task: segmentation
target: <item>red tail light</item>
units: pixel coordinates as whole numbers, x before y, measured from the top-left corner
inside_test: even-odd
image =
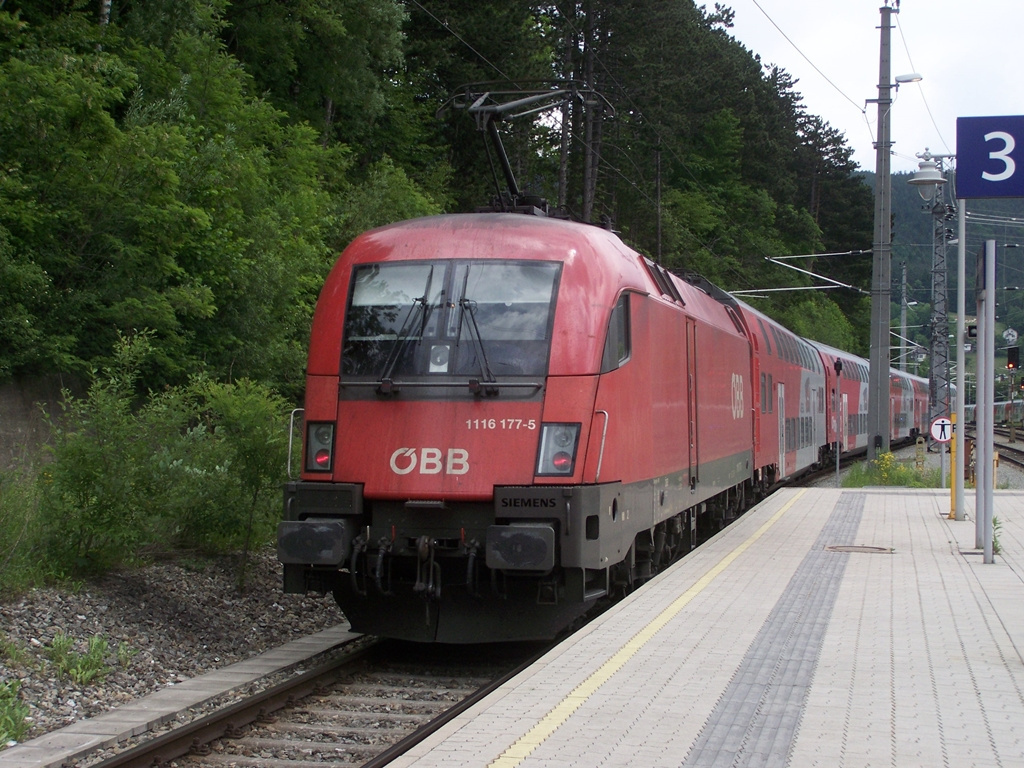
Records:
[[[333,463],[334,431],[334,423],[314,423],[306,424],[306,460],[305,467],[307,471],[316,472],[326,472],[331,471]]]
[[[577,423],[547,423],[541,425],[541,430],[536,469],[536,475],[541,476],[561,475],[568,476],[573,475],[581,426]]]

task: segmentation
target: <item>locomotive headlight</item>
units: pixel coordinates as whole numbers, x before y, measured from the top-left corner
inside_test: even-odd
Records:
[[[306,454],[305,470],[313,472],[326,472],[331,471],[333,463],[334,423],[311,423],[307,425]]]
[[[579,423],[547,423],[541,425],[536,474],[544,476],[564,476],[573,475],[576,457],[581,427]]]

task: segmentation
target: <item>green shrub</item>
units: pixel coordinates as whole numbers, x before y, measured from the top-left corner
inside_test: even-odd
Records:
[[[97,377],[83,398],[65,392],[61,418],[50,419],[54,443],[47,449],[51,459],[32,480],[0,477],[0,585],[15,590],[50,575],[62,578],[93,574],[142,562],[156,551],[191,550],[245,553],[272,539],[280,513],[278,489],[285,478],[288,403],[267,387],[247,380],[222,384],[197,375],[184,386],[168,388],[140,399],[136,391],[140,367],[149,353],[148,334],[120,339],[110,367]],[[247,557],[243,556],[239,580],[242,585]]]
[[[39,555],[38,490],[33,475],[23,472],[0,472],[0,595],[16,593],[42,581],[48,571],[46,562]]]
[[[50,419],[54,443],[48,448],[53,460],[41,476],[41,520],[47,531],[47,547],[49,555],[79,572],[102,569],[130,560],[140,539],[139,516],[144,508],[136,490],[136,478],[144,471],[145,457],[150,449],[146,435],[140,434],[132,410],[132,402],[139,363],[147,349],[144,337],[122,339],[115,353],[115,365],[92,384],[86,398],[76,398],[65,390],[62,419]]]

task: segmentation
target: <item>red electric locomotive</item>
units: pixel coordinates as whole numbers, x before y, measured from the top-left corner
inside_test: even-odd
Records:
[[[774,483],[833,457],[836,441],[835,361],[841,359],[839,441],[843,452],[862,449],[866,441],[867,361],[800,337],[697,276],[677,277],[630,249],[608,230],[550,218],[510,213],[439,216],[403,222],[362,234],[344,251],[324,285],[314,317],[308,364],[301,478],[287,484],[277,546],[287,592],[332,592],[356,631],[426,642],[482,642],[552,637],[605,598],[627,591],[696,545],[698,526],[713,532]],[[922,430],[924,380],[893,372],[893,439]]]
[[[365,233],[344,251],[323,288],[314,317],[308,367],[301,480],[288,483],[278,545],[286,592],[331,591],[356,631],[427,642],[475,642],[551,637],[600,600],[648,577],[694,544],[698,522],[737,514],[756,477],[753,453],[752,351],[736,300],[703,283],[683,281],[626,247],[613,233],[591,226],[520,214],[466,214],[407,221]]]

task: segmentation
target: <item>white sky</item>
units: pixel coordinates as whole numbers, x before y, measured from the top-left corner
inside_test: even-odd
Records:
[[[924,76],[921,83],[903,84],[896,95],[891,114],[892,172],[917,171],[919,159],[914,156],[928,148],[934,153],[956,153],[956,117],[1024,115],[1024,0],[901,0],[899,14],[893,14],[891,77],[916,72]],[[735,11],[735,24],[730,33],[765,64],[776,64],[798,81],[794,89],[802,95],[807,112],[817,115],[844,134],[857,164],[867,170],[875,170],[874,141],[877,135],[877,105],[864,102],[878,97],[881,0],[719,0]],[[700,0],[704,6],[713,8],[714,0]]]

